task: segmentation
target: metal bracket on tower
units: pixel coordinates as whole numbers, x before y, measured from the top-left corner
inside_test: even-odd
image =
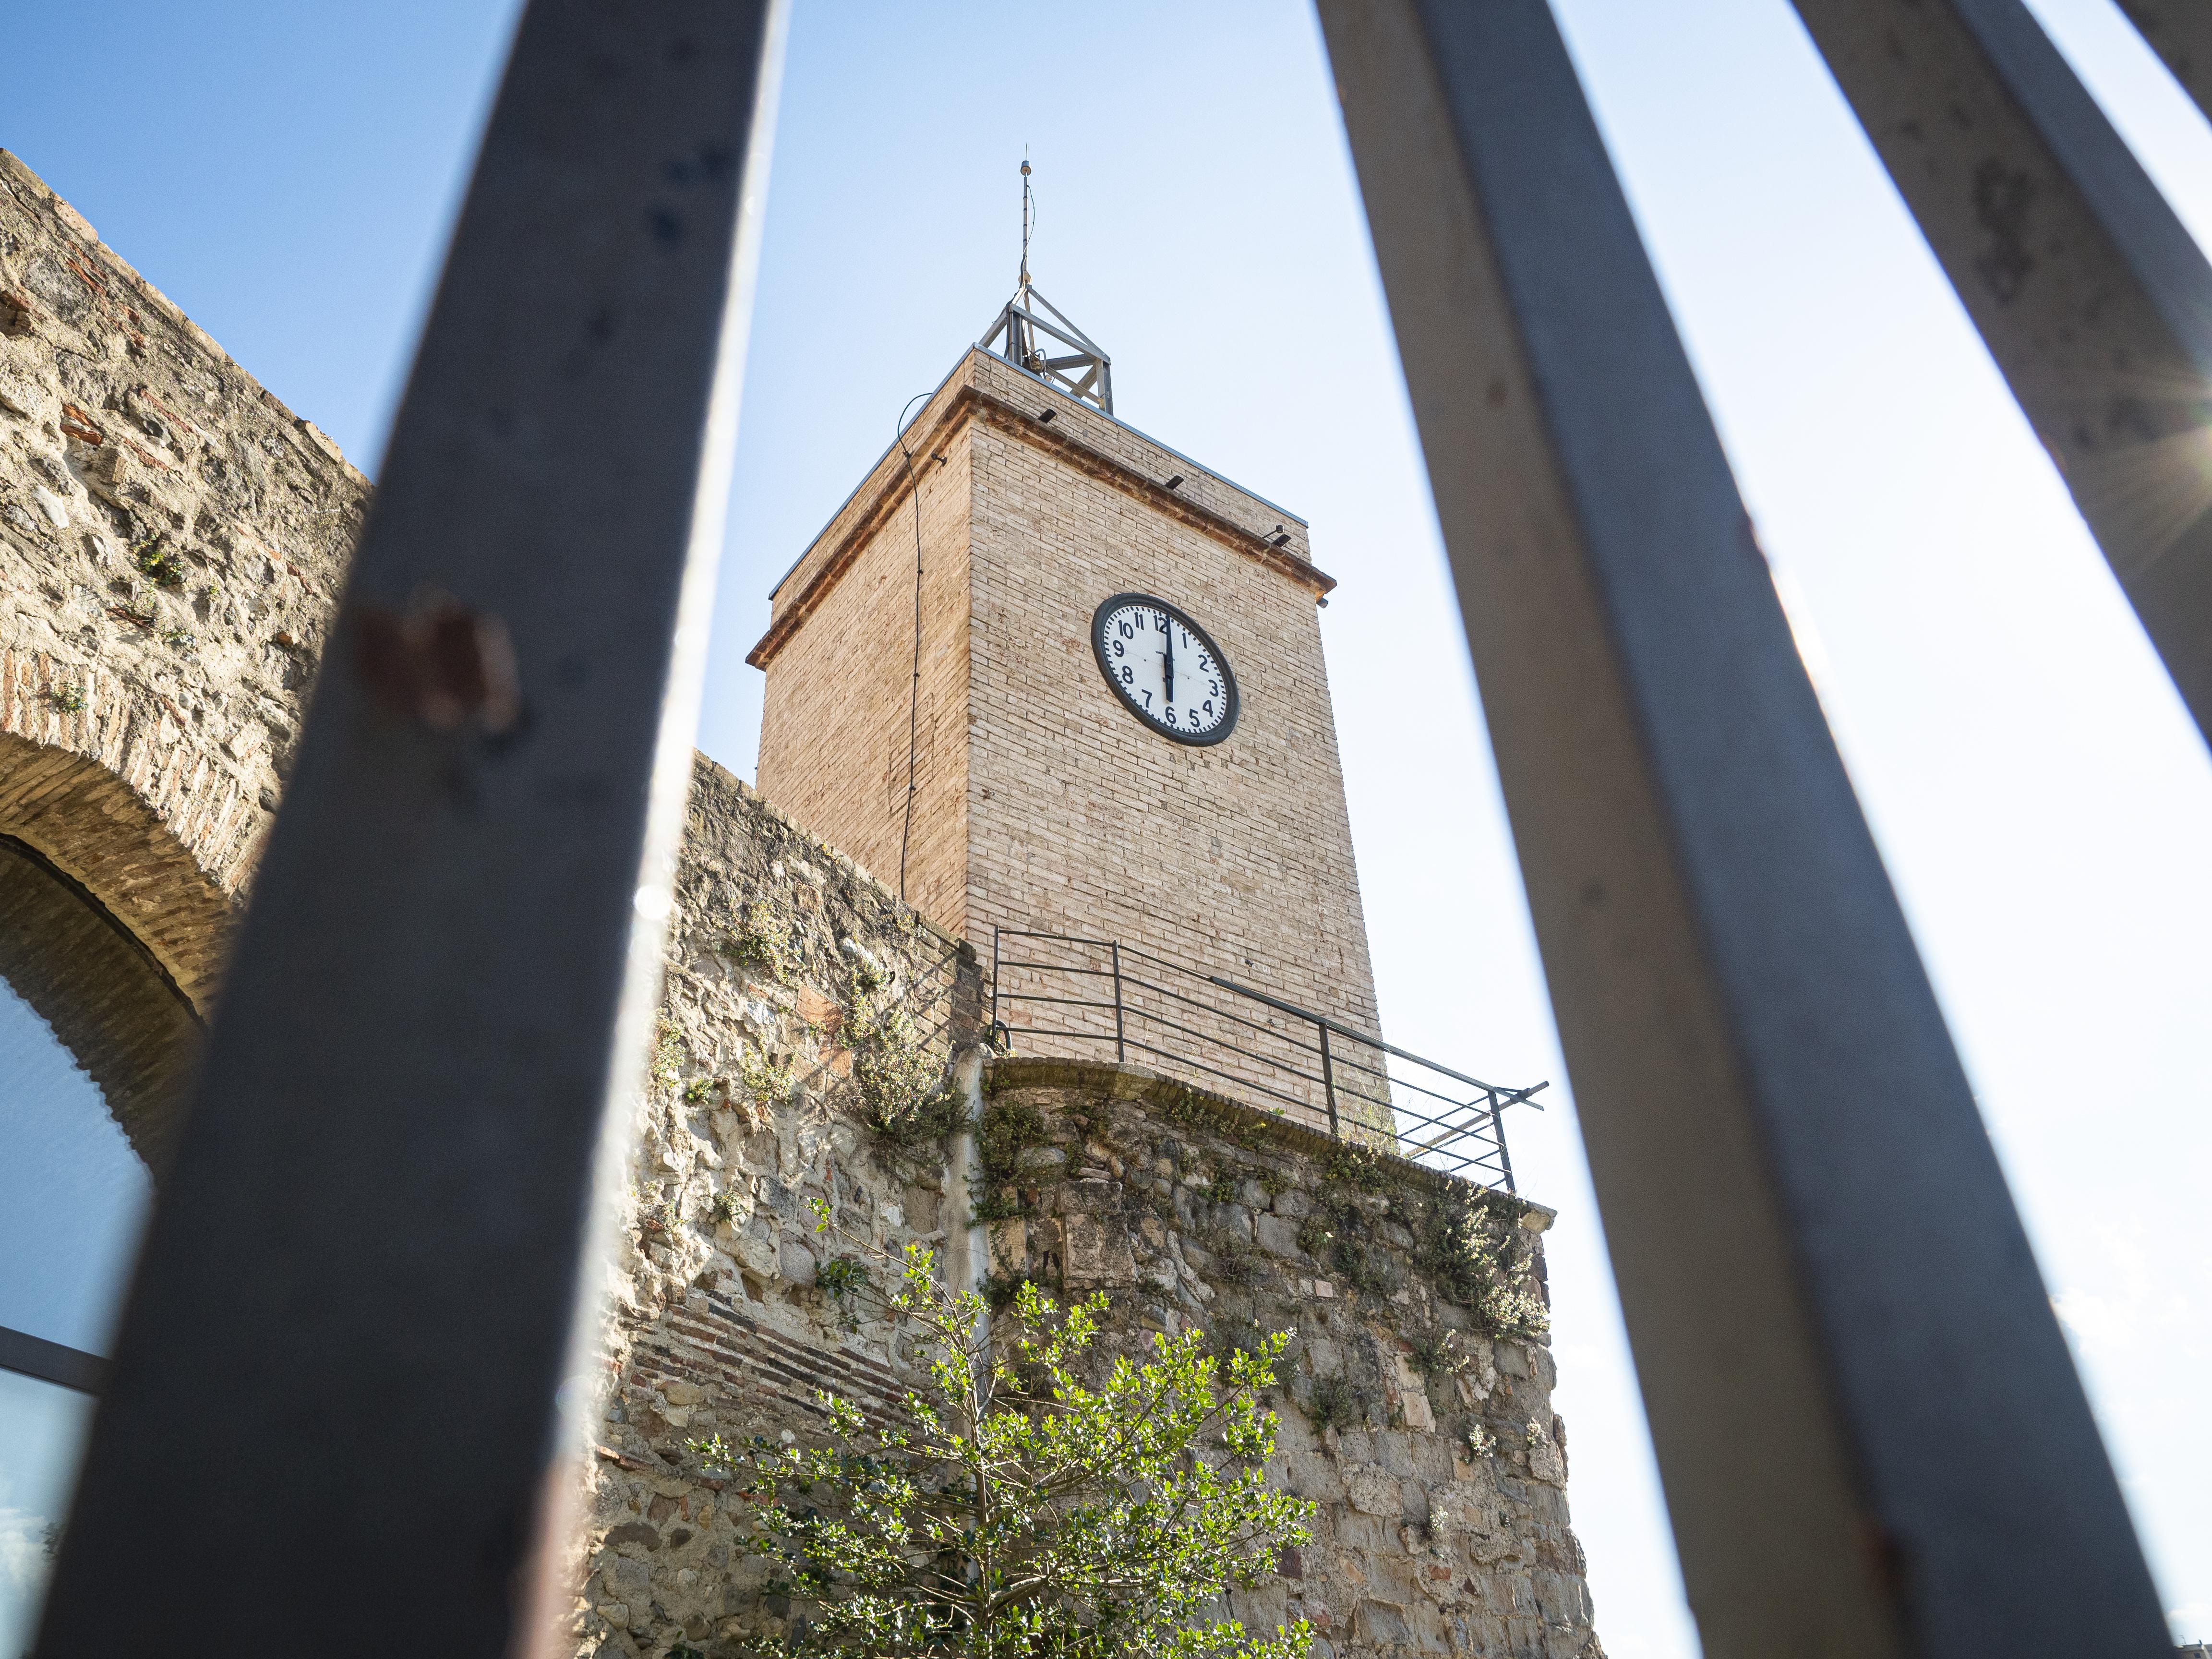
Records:
[[[1113,412],[1109,357],[1034,287],[1026,283],[1005,307],[978,344],[1110,416]],[[1064,355],[1050,355],[1052,341],[1073,349]]]

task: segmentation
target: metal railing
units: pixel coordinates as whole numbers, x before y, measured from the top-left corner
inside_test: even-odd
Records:
[[[1509,1107],[1532,1100],[1548,1083],[1516,1089],[1482,1081],[1281,998],[1176,963],[1120,941],[994,927],[989,1032],[994,1047],[1080,1057],[1111,1048],[1117,1064],[1139,1055],[1151,1068],[1192,1085],[1229,1094],[1341,1139],[1365,1139],[1442,1171],[1510,1194],[1516,1190],[1501,1115]]]

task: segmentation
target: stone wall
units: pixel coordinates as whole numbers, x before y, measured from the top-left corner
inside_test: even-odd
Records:
[[[1549,1406],[1554,1373],[1536,1302],[1502,1303],[1439,1250],[1439,1229],[1472,1191],[1399,1161],[1359,1154],[1266,1115],[1114,1066],[1000,1058],[988,1066],[980,1203],[993,1225],[994,1291],[1028,1276],[1056,1293],[1105,1290],[1113,1302],[1109,1340],[1127,1346],[1194,1324],[1224,1344],[1278,1328],[1297,1333],[1281,1395],[1278,1480],[1322,1504],[1316,1543],[1285,1558],[1282,1577],[1233,1601],[1249,1623],[1304,1615],[1322,1632],[1316,1659],[1435,1652],[1596,1658],[1580,1552],[1567,1523],[1565,1429]],[[580,1654],[658,1659],[684,1644],[718,1659],[770,1651],[790,1607],[764,1593],[765,1567],[742,1551],[743,1510],[684,1449],[693,1436],[818,1433],[815,1388],[835,1388],[878,1412],[896,1400],[904,1376],[887,1327],[858,1319],[815,1285],[823,1251],[806,1200],[827,1200],[847,1230],[884,1243],[956,1244],[970,1194],[953,1189],[939,1142],[887,1143],[866,1127],[866,1028],[886,1000],[949,1005],[957,951],[857,870],[720,770],[700,763],[668,946],[663,1047],[641,1113],[639,1173],[613,1277],[606,1403],[594,1454],[573,1627]],[[1525,1240],[1534,1269],[1544,1210],[1476,1200],[1497,1237]],[[950,1043],[924,1019],[933,1062]]]
[[[720,768],[698,762],[667,937],[660,1046],[638,1112],[636,1172],[611,1276],[605,1407],[596,1444],[574,1630],[584,1654],[661,1656],[684,1640],[721,1659],[771,1624],[759,1564],[744,1558],[720,1481],[701,1476],[684,1443],[714,1429],[805,1432],[821,1423],[812,1390],[835,1385],[876,1407],[897,1396],[884,1329],[851,1330],[814,1280],[821,1249],[805,1200],[830,1200],[847,1225],[895,1246],[913,1239],[941,1244],[948,1194],[941,1146],[898,1158],[867,1130],[863,1091],[878,1009],[904,1011],[933,1069],[948,1056],[953,995],[961,994],[959,949],[846,859],[802,831]]]
[[[257,860],[301,722],[316,661],[366,506],[368,483],[309,422],[295,417],[100,240],[91,227],[12,155],[0,150],[0,831],[30,844],[131,927],[185,994],[204,1011],[213,994],[235,905]]]
[[[1557,1372],[1543,1333],[1540,1235],[1551,1212],[1475,1190],[1400,1160],[1353,1151],[1273,1116],[1142,1073],[1098,1064],[1004,1059],[990,1067],[986,1146],[995,1118],[1004,1168],[991,1193],[1028,1213],[997,1224],[992,1252],[999,1270],[1071,1291],[1108,1290],[1126,1340],[1196,1324],[1223,1346],[1282,1329],[1294,1333],[1276,1406],[1282,1422],[1273,1474],[1285,1489],[1320,1504],[1314,1544],[1290,1553],[1278,1581],[1230,1599],[1249,1626],[1305,1615],[1320,1632],[1319,1659],[1437,1653],[1597,1657],[1583,1554],[1568,1523],[1565,1428],[1550,1405]],[[1455,1255],[1449,1231],[1471,1206],[1489,1241],[1528,1253],[1522,1291]]]

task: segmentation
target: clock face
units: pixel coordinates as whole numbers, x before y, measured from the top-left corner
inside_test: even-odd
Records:
[[[1235,725],[1239,708],[1237,687],[1228,665],[1211,637],[1182,611],[1158,599],[1139,593],[1120,593],[1104,601],[1095,612],[1092,627],[1093,650],[1109,685],[1129,710],[1161,734],[1187,744],[1211,744],[1227,738]]]

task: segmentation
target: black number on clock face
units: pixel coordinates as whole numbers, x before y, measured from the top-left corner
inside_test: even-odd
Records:
[[[1102,603],[1094,615],[1091,641],[1103,674],[1125,708],[1153,730],[1181,744],[1204,746],[1227,738],[1239,717],[1239,701],[1235,678],[1216,645],[1201,627],[1176,606],[1150,595],[1122,592]]]

